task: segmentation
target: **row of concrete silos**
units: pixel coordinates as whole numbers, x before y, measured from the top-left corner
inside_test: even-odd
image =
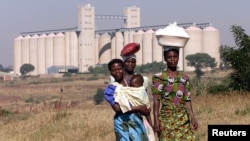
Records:
[[[56,34],[55,33],[43,34],[40,35],[36,34],[32,36],[29,35],[17,37],[14,42],[14,72],[19,74],[19,70],[22,64],[28,63],[32,64],[36,69],[30,75],[47,74],[47,69],[54,65],[63,66],[61,65],[70,66],[74,66],[79,67],[85,65],[78,61],[84,56],[80,55],[88,50],[83,50],[83,53],[79,47],[80,41],[81,42],[74,30],[69,32],[60,32]],[[112,37],[110,34],[106,33],[102,35],[96,35],[95,40],[95,53],[89,52],[88,56],[89,55],[95,56],[92,64],[105,64],[109,62],[112,58],[120,58],[120,52],[125,44],[132,42],[135,42],[141,44],[141,49],[136,53],[137,59],[137,64],[140,65],[150,63],[155,61],[159,62],[163,61],[162,51],[162,47],[159,45],[154,33],[154,30],[150,30],[144,31],[140,30],[136,32],[134,31],[117,32],[112,34]],[[191,71],[195,68],[187,66],[187,63],[185,59],[187,55],[198,53],[206,53],[215,58],[218,65],[220,61],[219,54],[219,31],[213,27],[210,26],[203,29],[193,26],[191,26],[185,29],[190,35],[190,39],[187,44],[185,48],[180,49],[179,69],[186,71]]]
[[[109,62],[112,58],[121,58],[120,53],[122,49],[125,45],[129,43],[134,42],[141,44],[141,49],[136,53],[137,59],[137,63],[138,65],[150,63],[154,61],[158,61],[156,62],[162,61],[162,56],[157,55],[153,55],[153,53],[161,53],[162,51],[161,47],[159,47],[156,37],[154,36],[154,32],[153,30],[149,30],[146,32],[140,30],[136,32],[134,30],[133,32],[129,31],[121,32],[117,32],[111,36],[110,34],[106,33],[102,35],[97,35],[96,38],[96,43],[98,47],[99,51],[98,53],[99,59],[98,57],[99,62],[97,63],[101,64],[105,64]]]
[[[98,35],[97,41],[99,46],[99,64],[105,64],[113,58],[120,58],[120,52],[123,46],[130,42],[135,42],[141,44],[141,50],[136,53],[137,59],[137,64],[140,65],[150,63],[155,61],[159,62],[163,61],[162,51],[162,47],[159,45],[157,40],[155,36],[155,31],[151,30],[143,31],[142,30],[135,32],[129,32],[125,33],[117,32],[112,36],[106,33],[100,36]],[[179,62],[178,66],[180,70],[189,71],[193,71],[195,68],[188,66],[185,57],[192,54],[199,53],[206,53],[210,55],[210,56],[214,58],[219,66],[220,59],[220,55],[219,51],[220,43],[219,32],[215,27],[209,26],[203,29],[195,26],[190,26],[185,29],[188,33],[190,35],[190,39],[185,47],[180,49],[180,55]]]
[[[33,75],[42,74],[47,74],[47,69],[52,66],[55,65],[61,66],[63,65],[67,65],[78,66],[78,38],[76,32],[72,31],[73,32],[68,32],[64,33],[60,32],[56,34],[54,33],[47,34],[43,34],[39,35],[37,34],[30,36],[31,35],[21,36],[17,37],[14,41],[14,71],[16,74],[20,74],[19,70],[22,65],[28,63],[28,64],[32,64],[35,68],[36,69],[29,74]]]

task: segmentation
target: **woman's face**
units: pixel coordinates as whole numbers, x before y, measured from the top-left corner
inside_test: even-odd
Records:
[[[134,69],[136,65],[136,59],[134,58],[130,58],[128,59],[124,62],[124,66],[125,70],[130,72],[134,71]]]
[[[167,64],[168,68],[173,68],[177,67],[178,63],[179,57],[178,53],[175,51],[168,51],[168,52],[163,55],[165,55],[164,58]]]
[[[110,70],[111,75],[115,78],[115,80],[119,82],[120,81],[123,79],[123,69],[121,64],[119,63],[114,63],[111,67],[111,72]]]

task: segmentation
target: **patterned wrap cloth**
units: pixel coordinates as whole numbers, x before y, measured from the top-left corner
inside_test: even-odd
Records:
[[[195,137],[193,131],[191,130],[190,123],[191,120],[186,108],[185,103],[191,100],[189,80],[189,77],[183,73],[179,72],[177,77],[169,76],[167,75],[166,70],[162,72],[154,75],[153,74],[152,81],[152,85],[151,87],[152,93],[161,103],[160,111],[159,115],[160,127],[162,131],[159,137],[159,141],[194,141]]]
[[[113,82],[111,85],[117,86],[116,87],[114,95],[115,102],[119,103],[119,105],[123,113],[124,113],[130,110],[132,106],[147,105],[148,108],[150,108],[150,105],[148,96],[146,91],[144,87],[145,86],[137,87],[139,88],[131,87],[124,87],[120,84],[116,82]]]

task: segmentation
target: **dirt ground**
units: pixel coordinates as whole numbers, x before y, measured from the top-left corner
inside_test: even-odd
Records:
[[[1,96],[0,97],[0,101],[1,105],[3,103],[10,103],[19,101],[21,98],[20,96],[13,96],[9,95],[11,96],[5,95]]]
[[[57,79],[52,78],[44,79],[36,78],[25,80],[15,80],[11,82],[0,82],[0,109],[5,109],[16,112],[26,111],[30,111],[36,109],[42,109],[46,107],[55,108],[60,102],[60,105],[65,107],[74,106],[83,101],[87,99],[91,99],[96,92],[98,88],[104,89],[107,84],[106,80],[109,80],[105,77],[101,77],[97,80],[85,80],[88,78],[82,78],[82,80],[75,78],[55,78]]]

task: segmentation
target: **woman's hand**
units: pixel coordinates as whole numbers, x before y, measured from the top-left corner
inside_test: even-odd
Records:
[[[191,127],[193,130],[197,130],[198,128],[198,123],[195,118],[194,115],[192,108],[192,104],[191,101],[187,101],[186,103],[185,101],[185,105],[187,109],[189,114],[191,117]]]
[[[153,101],[154,99],[153,104],[153,109],[154,123],[154,128],[153,126],[154,132],[156,132],[158,134],[158,138],[160,136],[161,132],[159,118],[159,114],[160,104],[159,95],[157,95],[153,94]]]
[[[161,133],[160,124],[159,126],[159,121],[158,121],[154,124],[153,128],[154,132],[156,132],[158,134],[158,138],[159,137]]]
[[[192,117],[191,121],[191,125],[193,130],[197,130],[198,128],[198,123],[194,117]]]

